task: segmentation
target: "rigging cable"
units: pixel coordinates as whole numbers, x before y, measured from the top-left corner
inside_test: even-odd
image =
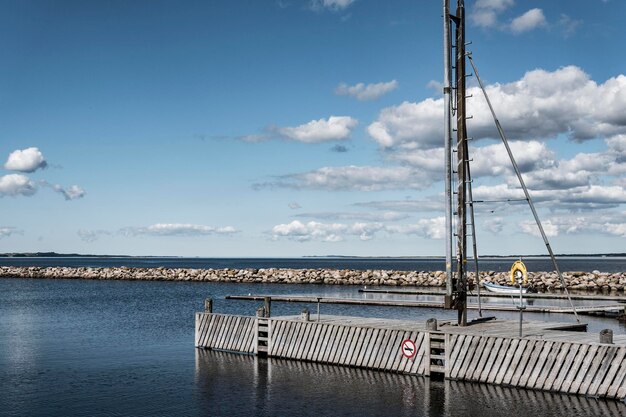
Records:
[[[555,256],[549,242],[539,218],[536,210],[517,164],[511,150],[503,130],[497,117],[482,81],[479,75],[471,54],[468,54],[469,61],[474,71],[474,73],[488,105],[495,123],[497,129],[508,154],[514,169],[536,222],[539,230],[549,254],[562,286],[567,297],[577,322],[580,322],[576,309],[574,306],[565,282],[557,263]]]

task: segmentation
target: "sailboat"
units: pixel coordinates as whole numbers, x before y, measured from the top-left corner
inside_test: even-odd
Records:
[[[472,196],[470,162],[468,145],[466,101],[466,65],[469,61],[492,116],[497,130],[507,153],[543,240],[577,321],[579,319],[554,254],[506,137],[494,110],[471,54],[466,52],[464,0],[456,0],[456,12],[451,14],[450,0],[443,0],[444,46],[444,85],[443,89],[444,105],[445,200],[446,246],[446,292],[444,304],[445,308],[458,310],[458,326],[468,325],[467,316],[468,271],[467,237],[471,235],[473,244],[473,256],[478,297],[479,314],[481,314],[480,285],[474,214],[474,202]],[[453,237],[456,237],[456,248],[455,271],[453,271]],[[456,227],[453,226],[453,197],[456,197]],[[490,290],[503,291],[509,289],[491,286]],[[452,128],[452,116],[456,118],[455,128]],[[457,190],[453,193],[453,185],[455,178]],[[453,154],[456,154],[455,165],[453,170]],[[455,129],[456,138],[451,137]],[[515,292],[519,293],[520,289],[516,287]],[[451,44],[454,35],[454,46]],[[485,287],[490,288],[485,282]]]

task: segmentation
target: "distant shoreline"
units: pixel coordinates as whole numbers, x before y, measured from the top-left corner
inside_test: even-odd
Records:
[[[298,257],[223,257],[201,256],[171,256],[149,255],[107,255],[71,253],[67,254],[54,252],[24,252],[22,253],[0,253],[0,258],[140,258],[138,259],[147,258],[198,259],[312,259],[413,259],[444,259],[444,257],[439,255],[427,256],[375,256],[341,255],[309,255]],[[560,254],[554,255],[558,258],[573,257],[587,257],[591,258],[606,257],[626,257],[626,253],[600,253],[596,254]],[[548,258],[550,255],[542,254],[536,254],[534,255],[482,255],[481,258],[486,258],[491,259],[496,258]]]

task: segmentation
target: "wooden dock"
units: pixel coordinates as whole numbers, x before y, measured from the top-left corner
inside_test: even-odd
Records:
[[[444,301],[393,300],[377,299],[348,298],[326,297],[298,296],[289,296],[271,295],[272,301],[287,302],[358,305],[400,307],[444,308]],[[598,305],[580,306],[576,307],[576,313],[583,315],[608,315],[616,318],[620,313],[625,312],[626,304],[604,304]],[[525,305],[525,311],[535,313],[567,313],[571,314],[574,312],[571,307],[553,306],[543,306]],[[518,307],[514,304],[492,303],[482,303],[481,310],[504,311],[519,311]],[[225,299],[238,300],[263,301],[268,295],[229,295]],[[466,308],[476,310],[479,308],[477,303],[468,303]],[[506,298],[512,298],[508,294]]]
[[[411,321],[322,315],[319,321],[311,320],[304,316],[258,317],[217,314],[205,312],[196,314],[195,347],[339,365],[426,376],[440,375],[448,379],[479,382],[624,400],[626,396],[626,335],[615,335],[613,344],[599,343],[598,335],[568,331],[573,326],[564,323],[524,322],[524,335],[519,338],[517,321],[494,320],[462,327],[440,322],[437,331],[428,330],[425,323]]]

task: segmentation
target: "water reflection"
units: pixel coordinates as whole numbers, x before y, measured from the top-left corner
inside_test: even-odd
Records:
[[[525,417],[529,415],[554,416],[626,416],[626,405],[620,402],[591,399],[583,397],[455,381],[439,381],[421,377],[371,371],[360,369],[278,359],[264,359],[251,356],[204,350],[196,350],[196,395],[200,408],[212,415],[255,415],[259,416],[292,415],[332,415],[355,416],[381,415],[406,416],[453,416],[460,415]]]

